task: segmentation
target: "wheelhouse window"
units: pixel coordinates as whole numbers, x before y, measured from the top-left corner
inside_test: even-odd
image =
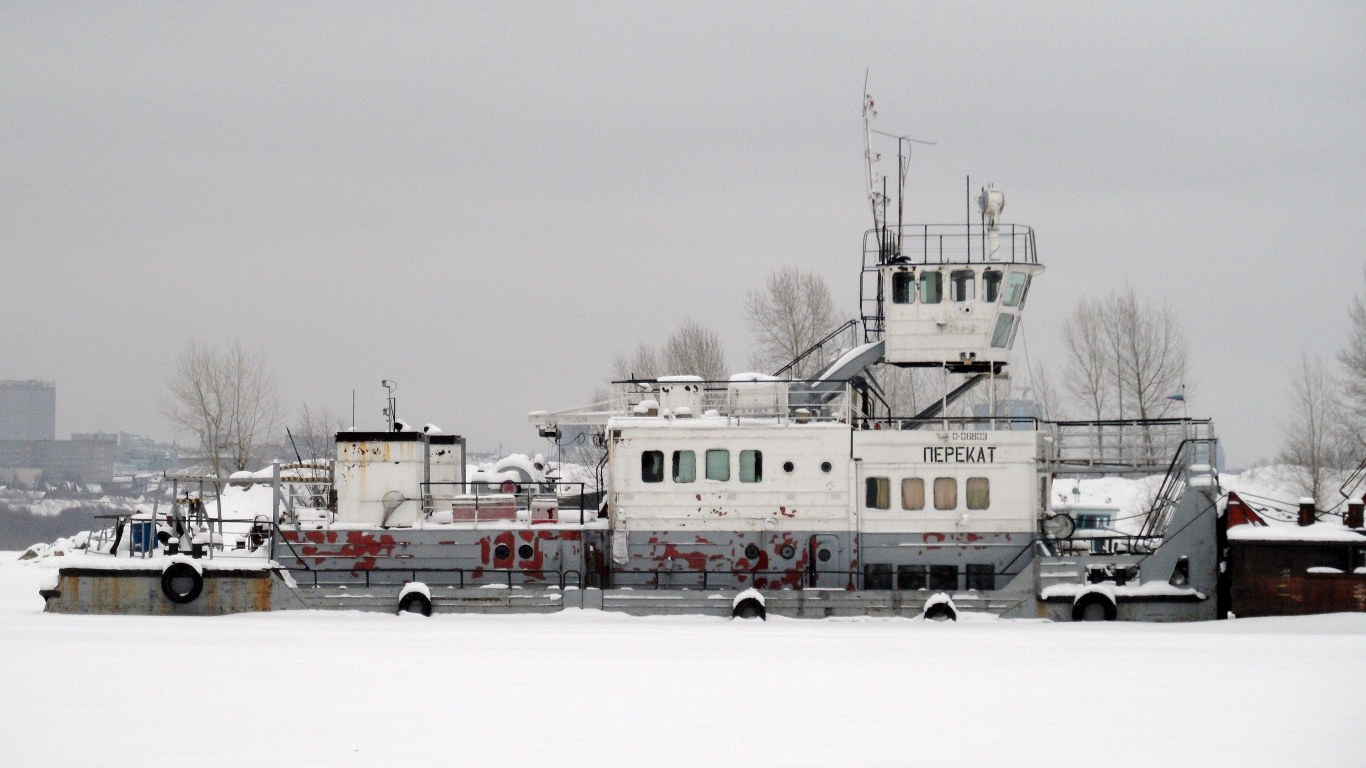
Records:
[[[975,272],[969,268],[964,270],[954,270],[950,275],[950,297],[952,301],[957,302],[969,301],[975,298],[975,287],[976,283]]]
[[[688,450],[686,451],[675,451],[672,456],[672,478],[675,483],[693,483],[696,478],[696,459],[694,451]]]
[[[966,482],[965,492],[967,509],[972,510],[984,510],[990,507],[990,486],[989,479],[984,477],[969,477]]]
[[[999,295],[1002,278],[1003,273],[999,270],[988,269],[983,272],[982,280],[983,288],[983,301],[990,303],[994,303],[997,299]]]
[[[997,348],[1008,348],[1010,344],[1013,334],[1015,319],[1015,315],[1003,312],[998,317],[991,341],[991,346]]]
[[[1030,280],[1029,275],[1023,272],[1011,272],[1008,276],[1002,302],[1004,306],[1010,307],[1023,306]]]
[[[953,510],[957,508],[957,483],[955,478],[949,477],[939,477],[934,480],[933,490],[934,498],[934,505],[936,510]]]
[[[756,483],[762,481],[762,452],[755,450],[742,450],[740,454],[740,465],[739,469],[740,481],[746,483]]]
[[[865,482],[865,506],[870,509],[890,509],[890,480],[885,477],[866,477]]]
[[[706,452],[706,479],[716,481],[729,481],[730,477],[729,450],[713,449]]]
[[[942,273],[935,271],[927,271],[920,274],[920,298],[922,303],[929,304],[936,304],[942,301]]]
[[[655,483],[662,482],[663,478],[663,469],[664,465],[663,452],[659,451],[646,451],[642,453],[641,462],[641,470],[643,483]]]
[[[901,492],[901,505],[903,510],[922,510],[925,506],[925,495],[924,480],[920,478],[903,478]]]
[[[892,274],[892,300],[894,304],[908,304],[914,301],[915,280],[914,273],[907,271],[899,271]]]

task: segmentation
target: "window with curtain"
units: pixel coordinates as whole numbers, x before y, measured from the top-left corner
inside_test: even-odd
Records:
[[[890,480],[885,477],[866,477],[865,482],[865,506],[870,509],[890,509]]]
[[[933,489],[935,510],[953,510],[957,508],[957,483],[955,478],[949,477],[940,477],[935,479]]]
[[[716,481],[730,481],[729,451],[722,449],[713,449],[706,452],[706,479]]]
[[[641,464],[642,480],[647,483],[655,483],[662,482],[663,478],[663,453],[660,451],[644,451],[641,457]]]
[[[971,477],[967,479],[965,491],[967,509],[972,510],[986,510],[990,504],[990,488],[989,479],[984,477]]]
[[[902,482],[901,495],[901,507],[906,510],[922,510],[925,506],[925,493],[924,482],[922,478],[904,478]]]
[[[672,457],[672,475],[674,483],[690,483],[696,480],[696,460],[693,450],[675,451]]]
[[[762,452],[755,450],[743,450],[740,454],[740,464],[739,473],[741,482],[750,483],[762,482]]]

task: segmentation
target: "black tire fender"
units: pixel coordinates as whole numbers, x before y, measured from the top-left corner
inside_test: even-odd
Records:
[[[1115,621],[1117,617],[1117,608],[1113,600],[1108,596],[1099,592],[1089,592],[1079,597],[1074,603],[1072,613],[1072,621],[1098,620],[1095,617],[1095,608],[1101,609],[1104,621]],[[1091,609],[1093,618],[1087,620],[1088,609]]]
[[[942,602],[930,605],[924,610],[923,617],[925,620],[938,621],[957,621],[957,615],[956,608],[950,603]]]
[[[411,591],[404,595],[399,601],[398,608],[398,613],[419,613],[424,616],[432,616],[432,604],[430,599],[423,593],[416,591]]]
[[[760,600],[750,597],[741,600],[735,604],[732,610],[732,618],[750,619],[757,618],[766,621],[766,609],[764,605]]]
[[[183,562],[174,562],[163,571],[160,583],[162,592],[167,599],[176,604],[189,604],[198,598],[202,592],[204,584],[204,580],[200,571],[190,564]],[[184,582],[189,579],[189,589],[183,588]]]

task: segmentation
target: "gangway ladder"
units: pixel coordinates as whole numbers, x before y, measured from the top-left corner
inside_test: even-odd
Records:
[[[1210,465],[1196,460],[1198,452],[1203,449],[1211,455],[1203,457],[1212,461],[1214,440],[1210,438],[1184,439],[1171,461],[1156,495],[1147,512],[1139,535],[1140,539],[1160,538],[1164,535],[1181,500],[1190,484],[1192,467],[1198,464],[1205,466]]]
[[[1360,464],[1351,472],[1339,489],[1339,493],[1346,499],[1351,499],[1366,483],[1366,458],[1364,458]]]

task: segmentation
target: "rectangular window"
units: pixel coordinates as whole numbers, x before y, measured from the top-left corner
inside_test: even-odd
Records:
[[[966,588],[970,590],[978,590],[987,591],[995,589],[995,575],[994,566],[990,564],[967,564],[966,569]]]
[[[892,566],[888,564],[867,564],[865,567],[863,588],[870,590],[892,590]]]
[[[1025,298],[1029,283],[1029,274],[1021,272],[1011,272],[1008,276],[1002,302],[1004,306],[1011,307],[1022,306]]]
[[[755,483],[762,481],[762,452],[755,450],[743,450],[740,454],[740,482]]]
[[[888,478],[882,477],[867,477],[865,481],[865,504],[868,509],[888,509],[890,505],[890,483]]]
[[[675,483],[693,483],[696,478],[696,459],[693,451],[675,451],[672,456],[672,478]]]
[[[989,269],[983,272],[983,300],[988,303],[993,303],[998,299],[1002,277],[1002,271]]]
[[[905,478],[902,482],[901,496],[901,507],[906,510],[923,510],[925,505],[925,492],[923,478]]]
[[[1015,316],[1009,313],[1001,313],[998,318],[991,341],[991,346],[997,348],[1008,348],[1011,340]]]
[[[931,304],[941,303],[942,291],[942,273],[935,271],[921,272],[920,283],[920,295],[922,303]]]
[[[896,304],[905,304],[912,303],[914,299],[914,286],[915,278],[914,273],[907,271],[899,271],[892,274],[892,301]]]
[[[722,449],[713,449],[706,452],[706,479],[716,481],[730,481],[729,451]]]
[[[971,477],[967,479],[965,491],[967,509],[972,510],[984,510],[990,507],[990,490],[989,479],[984,477]]]
[[[951,300],[955,302],[962,302],[969,301],[975,298],[975,273],[972,269],[956,270],[950,273]]]
[[[958,568],[953,565],[933,565],[928,568],[930,573],[929,580],[931,590],[953,591],[958,589]]]
[[[641,466],[642,480],[647,483],[655,483],[662,482],[663,478],[663,453],[660,451],[644,451],[641,457]]]
[[[929,584],[927,568],[923,565],[899,565],[897,569],[897,577],[898,589],[905,590],[920,590],[927,589]]]
[[[956,479],[951,477],[937,477],[934,482],[933,490],[934,494],[934,505],[936,510],[954,510],[957,506],[957,488]]]

